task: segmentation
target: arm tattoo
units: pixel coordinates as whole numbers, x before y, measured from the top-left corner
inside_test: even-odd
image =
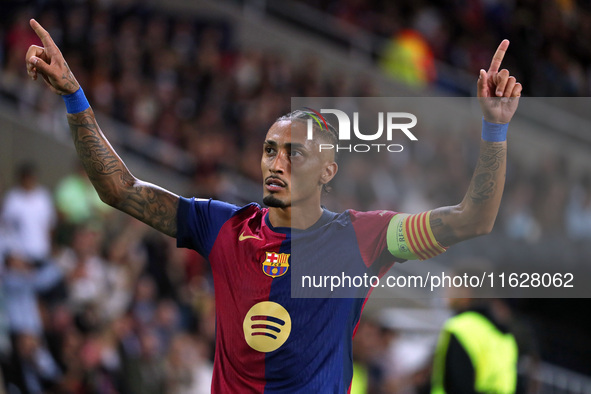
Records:
[[[490,142],[482,141],[481,143],[479,159],[466,195],[463,202],[456,206],[439,208],[432,211],[430,217],[430,223],[433,234],[439,243],[446,247],[483,233],[482,229],[492,225],[495,221],[504,187],[506,152],[506,144],[502,142]]]
[[[171,193],[154,185],[145,182],[137,181],[132,191],[122,202],[118,208],[127,213],[148,224],[162,232],[171,236],[176,236],[177,227],[177,211],[179,198]]]
[[[97,123],[91,108],[80,113],[67,115],[69,125],[76,149],[89,178],[103,201],[129,214],[160,231],[171,236],[176,236],[178,196],[152,184],[137,180],[130,172],[103,135]]]
[[[61,79],[65,81],[63,85],[61,87],[63,91],[67,92],[71,90],[77,90],[79,86],[75,78],[68,65],[64,59],[64,66],[67,71],[67,75],[66,73],[62,74],[62,75]]]
[[[451,214],[453,207],[443,207],[431,211],[430,218],[430,223],[431,229],[435,238],[442,246],[447,247],[452,245],[461,241],[461,240],[456,234],[453,228],[446,219]]]
[[[487,200],[494,195],[498,187],[498,181],[504,182],[504,173],[502,179],[499,179],[499,172],[505,159],[506,153],[506,148],[504,143],[496,142],[482,142],[481,151],[479,158],[469,190],[469,196],[473,203],[479,204]]]

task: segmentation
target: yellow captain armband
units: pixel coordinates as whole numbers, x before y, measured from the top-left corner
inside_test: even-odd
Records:
[[[393,217],[390,222],[387,231],[387,241],[388,249],[393,256],[407,260],[425,260],[436,256],[448,250],[438,243],[432,232],[429,220],[431,211],[427,211],[419,214],[398,214]]]

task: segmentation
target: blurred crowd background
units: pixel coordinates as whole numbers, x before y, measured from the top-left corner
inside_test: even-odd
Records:
[[[33,161],[18,163],[14,179],[0,179],[0,250],[2,258],[0,304],[0,360],[5,379],[12,377],[14,386],[71,393],[209,393],[214,341],[214,303],[208,264],[195,253],[174,247],[176,242],[101,204],[78,165],[54,185],[45,185],[43,174],[52,170],[47,164]],[[278,53],[238,47],[230,22],[164,12],[132,1],[10,1],[0,4],[0,95],[15,112],[24,116],[34,110],[44,127],[68,136],[62,103],[43,84],[28,82],[23,59],[28,45],[41,44],[27,23],[33,16],[47,29],[61,49],[96,112],[134,128],[134,138],[120,137],[122,155],[156,152],[150,159],[188,178],[187,194],[219,198],[240,204],[259,199],[261,141],[275,118],[290,111],[290,97],[337,96],[371,96],[377,91],[369,78],[348,79],[338,72],[322,73],[321,58],[307,57],[295,63]],[[586,96],[590,90],[591,8],[582,1],[443,1],[301,0],[308,5],[335,16],[347,27],[361,28],[392,41],[374,58],[384,72],[412,86],[442,86],[457,93],[464,90],[438,78],[437,61],[476,75],[479,68],[486,67],[501,37],[512,39],[506,66],[523,82],[528,95]],[[457,202],[463,197],[477,157],[479,136],[477,128],[472,137],[431,135],[393,172],[391,162],[352,161],[339,175],[348,182],[334,185],[333,210],[392,207],[411,212]],[[535,169],[511,160],[501,212],[493,237],[540,250],[550,240],[582,252],[591,239],[591,174],[571,169],[565,152],[547,155]],[[535,353],[541,358],[591,375],[581,360],[591,345],[581,329],[566,332],[555,316],[567,320],[587,306],[583,301],[573,301],[567,309],[556,300],[541,304],[521,299],[512,306],[526,310],[543,344]],[[383,352],[396,338],[391,330],[369,321],[360,328],[361,358],[387,366],[388,354]],[[386,370],[374,374],[373,392],[397,392]],[[406,375],[405,387],[424,387],[429,376],[421,367]],[[162,141],[195,159],[178,164],[176,156],[157,148]],[[246,180],[248,193],[237,193],[227,174]],[[425,56],[408,60],[412,67],[400,60],[408,50]]]
[[[417,85],[425,81],[438,84],[438,72],[432,61],[437,60],[476,75],[489,61],[491,52],[503,38],[510,37],[511,50],[503,64],[523,83],[525,96],[588,96],[591,88],[591,47],[588,38],[591,33],[591,5],[585,1],[568,0],[564,1],[546,0],[475,1],[457,0],[423,1],[403,0],[399,1],[377,0],[302,0],[300,1],[336,17],[348,30],[357,27],[393,41],[394,47],[410,49],[421,60],[424,73],[412,75],[404,74],[400,76]],[[460,90],[462,88],[445,85],[450,88]],[[394,66],[394,72],[402,70]]]

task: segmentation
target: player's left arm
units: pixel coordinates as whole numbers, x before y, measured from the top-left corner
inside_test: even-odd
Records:
[[[449,246],[474,237],[487,234],[492,230],[499,209],[505,181],[507,148],[506,135],[509,122],[516,111],[522,87],[506,69],[498,71],[502,60],[509,45],[508,40],[504,40],[499,46],[494,56],[488,71],[481,70],[477,85],[479,101],[483,112],[483,128],[477,165],[465,196],[461,202],[454,206],[443,207],[413,215],[405,214],[398,214],[393,217],[388,227],[388,250],[396,257],[407,260],[419,259],[424,260],[444,252]]]
[[[477,85],[478,96],[483,115],[483,128],[479,155],[476,167],[467,192],[461,203],[455,206],[441,207],[430,212],[429,225],[435,238],[442,246],[447,247],[464,240],[489,233],[492,229],[498,212],[505,183],[507,147],[506,137],[507,127],[517,108],[522,89],[521,84],[505,69],[498,71],[509,44],[509,40],[503,40],[494,55],[488,71],[481,70]]]

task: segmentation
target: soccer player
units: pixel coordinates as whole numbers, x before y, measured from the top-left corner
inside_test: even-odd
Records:
[[[306,137],[306,122],[311,113],[298,111],[280,118],[271,126],[264,141],[261,161],[265,208],[252,204],[240,207],[214,200],[183,198],[133,176],[105,138],[77,81],[51,37],[34,19],[31,26],[43,42],[43,47],[31,46],[26,55],[27,72],[34,81],[40,75],[50,89],[65,99],[68,121],[76,149],[89,177],[102,200],[114,207],[177,239],[178,246],[193,248],[208,259],[213,270],[216,304],[216,350],[212,391],[218,393],[266,392],[343,393],[349,389],[352,377],[351,342],[365,300],[361,298],[291,298],[291,257],[292,243],[303,242],[313,264],[319,265],[337,262],[360,272],[384,273],[394,262],[433,257],[453,244],[491,231],[499,208],[505,178],[507,125],[517,108],[521,87],[506,69],[498,70],[509,43],[505,40],[499,45],[488,71],[481,70],[477,85],[484,117],[479,160],[466,196],[460,204],[413,215],[384,211],[363,213],[349,210],[339,214],[327,211],[321,205],[322,188],[338,173],[333,151],[318,150],[318,143],[337,138],[330,127],[309,141]]]

